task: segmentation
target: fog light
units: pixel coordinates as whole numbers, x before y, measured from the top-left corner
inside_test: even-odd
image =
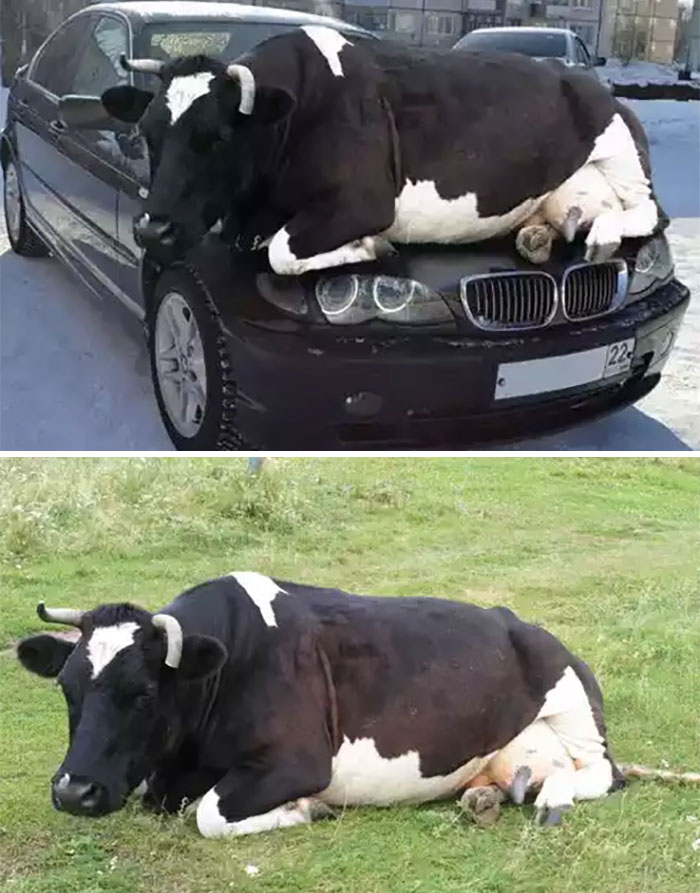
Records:
[[[371,392],[360,392],[346,396],[344,403],[345,411],[350,415],[359,418],[365,418],[376,415],[380,410],[382,406],[382,399],[377,395]]]

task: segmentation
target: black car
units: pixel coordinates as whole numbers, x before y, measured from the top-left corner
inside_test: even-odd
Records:
[[[264,251],[240,252],[212,234],[182,262],[165,269],[136,247],[131,226],[150,185],[147,150],[139,132],[106,119],[102,130],[76,126],[83,96],[99,96],[107,87],[150,76],[127,74],[119,64],[119,55],[166,58],[194,51],[231,59],[268,36],[310,22],[329,24],[356,40],[374,38],[349,24],[289,11],[208,2],[133,2],[91,6],[68,19],[15,77],[9,95],[7,121],[0,144],[5,181],[5,213],[12,249],[28,257],[52,252],[64,259],[97,292],[115,297],[145,326],[156,398],[168,433],[178,449],[227,449],[245,446],[283,449],[452,448],[511,438],[569,425],[635,401],[655,387],[690,298],[687,289],[676,280],[666,238],[627,241],[615,259],[599,265],[583,262],[581,245],[559,245],[547,265],[535,269],[516,254],[512,239],[459,247],[409,246],[380,261],[289,278],[272,273]]]

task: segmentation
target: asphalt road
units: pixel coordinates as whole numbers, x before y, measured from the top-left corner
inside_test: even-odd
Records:
[[[19,450],[168,450],[173,449],[160,423],[151,386],[145,349],[140,341],[124,330],[117,320],[63,265],[54,259],[26,260],[11,253],[4,228],[0,223],[0,450]],[[559,434],[509,445],[508,449],[597,450],[700,450],[700,192],[694,183],[700,166],[697,118],[691,119],[686,108],[670,115],[656,103],[638,103],[649,114],[653,108],[662,111],[648,124],[654,156],[657,188],[669,214],[675,218],[670,231],[679,277],[693,289],[693,300],[659,388],[633,408]],[[695,103],[670,103],[681,108]]]

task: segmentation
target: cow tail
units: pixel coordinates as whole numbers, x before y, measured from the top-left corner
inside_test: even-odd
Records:
[[[625,779],[638,779],[671,782],[683,784],[700,784],[700,772],[687,772],[681,773],[663,769],[651,768],[636,764],[618,764],[618,768]]]

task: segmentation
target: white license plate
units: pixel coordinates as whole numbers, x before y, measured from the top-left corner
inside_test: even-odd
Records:
[[[634,352],[635,339],[632,338],[584,351],[552,357],[500,364],[497,372],[494,400],[506,399],[567,389],[620,374],[629,370]]]

